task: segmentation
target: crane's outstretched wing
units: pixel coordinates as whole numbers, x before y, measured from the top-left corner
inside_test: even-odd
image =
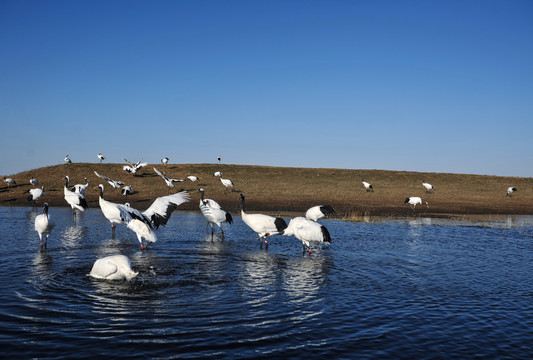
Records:
[[[157,198],[147,210],[142,213],[145,216],[150,219],[153,225],[156,229],[161,225],[165,226],[173,211],[180,205],[190,200],[190,195],[185,191],[183,191],[178,193],[171,195],[160,197]]]

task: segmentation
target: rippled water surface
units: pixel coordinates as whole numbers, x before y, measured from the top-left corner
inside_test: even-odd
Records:
[[[314,246],[312,256],[302,256],[301,242],[291,237],[271,237],[268,251],[260,249],[254,233],[235,215],[235,224],[225,226],[226,238],[211,241],[201,214],[175,212],[167,227],[158,230],[158,242],[142,253],[134,234],[124,226],[118,226],[116,239],[111,239],[110,225],[98,209],[90,209],[73,225],[70,209],[51,208],[50,213],[56,223],[46,251],[40,252],[38,236],[33,227],[34,219],[41,209],[0,207],[2,255],[0,265],[0,343],[4,357],[91,358],[98,356],[176,358],[386,358],[533,358],[533,228],[530,224],[474,226],[423,219],[367,223],[357,223],[323,220],[333,239],[331,246]],[[95,259],[113,254],[127,254],[139,275],[130,282],[108,282],[94,280],[87,276]]]

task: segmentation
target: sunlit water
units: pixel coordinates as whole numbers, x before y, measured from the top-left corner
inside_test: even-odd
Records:
[[[302,255],[301,242],[291,237],[271,237],[268,251],[261,249],[254,233],[236,215],[234,225],[225,225],[225,239],[210,240],[202,214],[175,212],[167,227],[158,230],[158,242],[142,253],[134,234],[124,226],[118,226],[116,239],[111,239],[111,226],[98,209],[91,209],[78,218],[77,225],[73,225],[70,209],[51,208],[50,213],[57,223],[45,251],[41,252],[33,222],[40,209],[0,207],[2,255],[0,265],[0,344],[3,357],[90,358],[100,357],[201,358],[446,358],[533,358],[533,227],[528,223],[509,223],[475,226],[428,219],[359,223],[323,220],[333,239],[331,246],[314,245],[312,256]],[[127,254],[139,275],[130,282],[94,280],[87,276],[95,259],[114,254]]]

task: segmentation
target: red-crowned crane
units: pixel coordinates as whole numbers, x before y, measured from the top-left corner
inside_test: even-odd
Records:
[[[424,201],[419,197],[408,197],[404,202],[404,204],[409,204],[410,208],[411,207],[414,211],[416,206],[418,204],[426,205],[429,210],[429,206],[428,202]]]
[[[231,214],[223,209],[221,207],[217,202],[211,199],[204,199],[204,189],[202,188],[198,190],[201,194],[201,198],[199,206],[202,213],[208,222],[211,226],[211,236],[213,240],[214,232],[214,225],[217,225],[220,229],[222,234],[222,238],[224,238],[224,232],[221,226],[222,223],[226,222],[232,225],[233,221]]]
[[[435,190],[435,189],[432,184],[428,183],[424,180],[422,180],[422,184],[426,190],[426,192],[431,192],[429,191]]]
[[[309,208],[307,211],[305,217],[316,222],[318,219],[335,214],[335,211],[331,205],[320,205]]]
[[[290,220],[287,228],[280,233],[280,235],[293,236],[302,241],[304,255],[307,247],[309,255],[311,254],[310,242],[315,242],[331,244],[331,237],[326,227],[314,221],[301,217],[297,217]]]
[[[51,232],[55,225],[48,213],[48,207],[49,207],[48,203],[44,203],[43,207],[43,211],[41,215],[36,216],[34,225],[35,229],[38,233],[41,243],[41,250],[43,247],[43,243],[42,238],[43,234],[45,235],[44,248],[48,247],[47,246],[47,240]]]
[[[361,181],[365,188],[367,192],[373,192],[374,190],[372,184],[369,183],[363,180],[365,179],[361,178]]]
[[[241,201],[241,217],[244,223],[250,227],[254,231],[258,234],[260,242],[260,247],[262,248],[263,241],[260,239],[265,238],[264,242],[267,249],[268,247],[268,243],[266,237],[279,234],[282,231],[288,227],[285,220],[279,217],[273,217],[268,215],[260,214],[247,214],[245,211],[245,195],[241,193],[240,195]]]
[[[138,272],[134,272],[131,267],[131,263],[129,258],[124,255],[113,255],[96,260],[89,274],[93,278],[105,280],[130,280],[139,274]]]

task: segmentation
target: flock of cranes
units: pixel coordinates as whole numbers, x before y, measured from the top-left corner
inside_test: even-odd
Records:
[[[148,209],[142,212],[134,208],[127,203],[123,204],[114,203],[104,198],[104,185],[99,183],[99,205],[102,212],[111,225],[111,234],[114,239],[117,224],[124,224],[135,233],[142,249],[157,240],[156,231],[167,223],[173,211],[183,203],[190,201],[190,193],[183,191],[156,198]],[[268,236],[278,235],[293,236],[302,241],[303,251],[311,254],[310,242],[331,243],[331,237],[327,228],[318,222],[322,217],[334,215],[335,211],[331,205],[320,205],[309,208],[305,215],[292,218],[288,224],[283,218],[262,214],[246,212],[246,194],[240,193],[241,219],[258,237],[262,249],[264,244],[268,249]],[[99,278],[131,278],[138,274],[131,270],[131,265],[128,258],[120,255],[98,260],[94,265],[90,275]],[[213,239],[216,226],[220,229],[222,240],[224,236],[223,224],[233,224],[233,217],[214,200],[205,197],[205,190],[201,187],[198,191],[200,195],[199,209],[207,221],[207,227],[211,226],[211,238]],[[64,195],[65,200],[72,209],[74,221],[76,221],[76,212],[82,212],[88,208],[84,194],[90,182],[85,178],[84,183],[69,186],[69,176],[65,176]],[[45,203],[41,214],[36,217],[34,225],[41,242],[41,249],[46,248],[48,238],[54,227],[54,223],[49,215],[49,205]],[[122,189],[120,194],[127,196],[133,193],[132,187],[94,171],[95,175],[104,180],[112,189]],[[32,177],[29,184],[34,187],[28,191],[28,201],[35,202],[45,194],[44,186],[37,188],[38,180]],[[127,165],[122,166],[124,171],[134,174],[149,164],[141,160],[133,163],[124,158]],[[153,167],[154,172],[163,179],[170,191],[176,182],[183,182],[187,180],[170,178],[164,172]],[[408,204],[414,210],[419,205],[425,205],[429,208],[428,202],[417,196],[405,198],[404,204]],[[234,192],[234,184],[230,179],[224,178],[222,172],[218,171],[212,175],[218,177],[225,188],[225,193],[229,190]],[[435,191],[435,187],[424,179],[421,183],[427,194]],[[367,192],[375,192],[373,185],[361,178],[361,182]],[[17,184],[12,178],[4,177],[4,182],[10,187]],[[198,183],[199,177],[188,173],[186,179]],[[518,190],[514,187],[508,187],[506,196],[510,197]],[[169,157],[161,158],[161,163],[165,168],[169,162]],[[68,166],[73,162],[67,154],[63,162]],[[101,153],[97,153],[97,157],[101,163],[106,159]],[[216,160],[220,163],[220,155]]]

